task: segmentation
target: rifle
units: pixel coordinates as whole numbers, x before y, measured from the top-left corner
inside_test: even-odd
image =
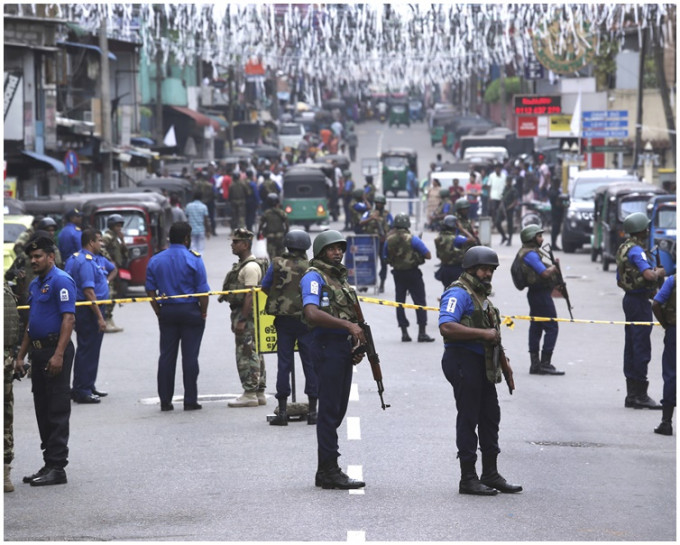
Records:
[[[655,245],[650,251],[651,254],[655,256],[655,258],[656,268],[660,268],[662,267],[660,254],[660,250],[658,245]],[[658,278],[657,280],[657,284],[659,288],[661,288],[664,282],[664,278]]]
[[[515,387],[512,370],[507,357],[501,344],[493,345],[493,363],[496,370],[500,366],[503,375],[509,390],[511,396]],[[486,309],[488,319],[491,324],[496,324],[491,326],[500,333],[500,324],[496,323],[495,317],[489,305]]]
[[[555,265],[557,272],[557,287],[563,295],[569,311],[570,317],[573,321],[572,307],[567,289],[566,282],[564,281],[560,265],[555,259],[553,253],[552,248],[550,244],[546,243],[543,248],[547,248],[548,256],[552,264]]]
[[[382,376],[379,357],[375,349],[370,326],[365,322],[361,308],[356,296],[354,306],[359,320],[358,324],[363,330],[366,341],[365,345],[361,345],[355,349],[353,355],[366,353],[368,359],[370,364],[374,380],[376,381],[382,409],[384,410],[391,406],[385,404],[383,398],[384,387],[382,381]]]

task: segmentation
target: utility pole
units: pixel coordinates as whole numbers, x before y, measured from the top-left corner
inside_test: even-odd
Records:
[[[101,20],[99,32],[99,46],[101,51],[100,64],[100,73],[101,127],[102,129],[100,151],[102,159],[102,180],[101,191],[106,192],[111,191],[111,183],[113,167],[112,160],[112,124],[110,90],[109,59],[109,53],[107,31],[107,22],[105,14]]]
[[[638,91],[637,102],[636,130],[635,134],[634,151],[633,163],[632,167],[635,172],[637,170],[642,147],[642,127],[643,107],[644,85],[644,68],[648,37],[648,28],[641,28],[642,38],[640,47]]]
[[[233,66],[229,66],[228,75],[228,97],[229,101],[228,108],[229,134],[229,152],[233,151],[234,132],[233,130],[234,116],[233,99],[234,101],[233,92],[233,85],[234,75]]]
[[[159,46],[156,53],[155,65],[156,69],[156,84],[155,125],[156,139],[159,146],[164,141],[163,123],[163,114],[162,91],[162,53]]]
[[[664,52],[660,43],[660,32],[656,31],[653,48],[656,68],[656,77],[660,92],[663,106],[670,143],[670,149],[675,160],[676,152],[676,129],[675,120],[670,100],[670,94],[664,67]]]
[[[500,89],[501,111],[501,126],[506,128],[506,107],[507,105],[505,95],[506,90],[505,83],[505,65],[503,61],[500,66]]]

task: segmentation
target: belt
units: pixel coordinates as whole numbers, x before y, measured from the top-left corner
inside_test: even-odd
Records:
[[[30,340],[30,344],[34,350],[39,350],[53,348],[57,346],[59,338],[59,334],[54,334],[42,339]]]

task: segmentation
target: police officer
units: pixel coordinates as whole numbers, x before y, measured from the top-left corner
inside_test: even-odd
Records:
[[[441,223],[440,231],[435,239],[436,255],[441,261],[441,265],[434,277],[441,281],[445,289],[460,276],[463,271],[462,262],[465,252],[470,245],[467,238],[457,233],[458,222],[455,216],[451,215],[447,215]]]
[[[505,358],[501,345],[500,314],[488,298],[492,290],[491,281],[499,262],[497,254],[488,247],[476,246],[465,252],[462,265],[464,270],[459,279],[446,290],[441,299],[439,322],[440,333],[444,339],[445,349],[442,361],[443,374],[453,387],[458,414],[456,421],[456,442],[461,470],[459,493],[477,495],[496,495],[498,491],[515,494],[523,489],[520,485],[510,484],[497,471],[497,457],[500,451],[498,441],[500,410],[495,384],[501,381],[501,371],[494,360],[494,347],[500,347],[499,357]],[[476,471],[477,446],[482,451],[482,475],[478,478]],[[512,392],[514,386],[511,369],[506,359],[505,377]]]
[[[357,188],[352,191],[352,199],[350,203],[350,218],[351,229],[357,234],[362,234],[361,218],[370,208],[365,196],[366,195],[362,189]]]
[[[544,256],[540,251],[543,241],[543,230],[537,225],[532,224],[524,228],[520,234],[522,246],[519,250],[516,258],[521,262],[522,273],[528,286],[527,297],[530,309],[529,316],[556,318],[557,314],[552,295],[552,290],[556,284],[558,272],[557,266],[543,261]],[[559,371],[552,365],[551,361],[558,334],[558,324],[554,321],[530,321],[529,332],[530,374],[549,375],[557,376],[564,375],[565,371]],[[539,356],[540,342],[543,335],[543,350]]]
[[[6,280],[4,286],[4,492],[13,492],[14,488],[10,475],[12,462],[14,458],[13,409],[14,407],[13,386],[16,348],[20,340],[20,320],[17,308],[16,298]]]
[[[366,341],[363,331],[359,325],[355,306],[356,296],[347,281],[347,270],[342,264],[343,255],[346,249],[346,240],[339,231],[329,230],[317,235],[313,244],[314,257],[300,283],[304,318],[313,327],[314,343],[317,353],[315,361],[319,384],[319,401],[317,427],[318,465],[314,485],[327,489],[354,489],[364,487],[366,483],[348,477],[338,466],[339,451],[337,430],[342,423],[347,409],[352,381],[353,365],[360,362],[364,355],[353,355],[353,348]]]
[[[289,223],[287,215],[281,208],[278,193],[268,193],[267,198],[270,206],[264,211],[260,218],[258,233],[258,238],[265,236],[267,240],[267,251],[270,261],[283,253],[284,249],[283,239],[289,228]]]
[[[107,220],[107,229],[102,238],[102,243],[101,254],[115,264],[118,270],[127,266],[128,258],[128,249],[124,239],[123,227],[125,221],[122,215],[118,214],[112,214]],[[109,284],[109,297],[113,299],[117,297],[124,296],[124,290],[118,273]],[[115,305],[109,305],[107,308],[107,324],[106,333],[113,333],[123,331],[123,328],[118,327],[114,322],[112,313]]]
[[[652,306],[653,313],[664,329],[664,349],[662,359],[662,374],[664,382],[662,405],[662,420],[659,426],[654,429],[655,433],[663,435],[672,435],[672,419],[676,402],[676,275],[674,274],[665,280],[664,284],[655,297]]]
[[[401,213],[394,218],[394,229],[388,236],[384,248],[383,255],[391,266],[395,284],[395,298],[397,302],[405,303],[407,293],[410,293],[413,303],[420,306],[426,306],[426,297],[424,284],[419,266],[431,258],[431,253],[420,238],[409,233],[410,221],[408,215]],[[417,322],[419,327],[418,342],[433,342],[433,339],[426,334],[427,314],[424,309],[416,309]],[[406,317],[404,308],[398,307],[396,311],[398,324],[402,331],[402,342],[410,342],[411,338],[408,333],[409,322]]]
[[[158,364],[157,384],[161,407],[161,411],[170,411],[174,409],[172,402],[174,392],[176,364],[179,347],[181,342],[184,395],[183,404],[185,410],[198,410],[203,407],[198,403],[197,380],[199,373],[198,357],[206,320],[209,298],[205,296],[159,300],[152,300],[151,305],[158,318],[160,334],[160,354]],[[148,297],[183,295],[210,292],[205,267],[200,254],[189,249],[191,245],[191,226],[186,222],[177,222],[172,225],[169,232],[170,247],[151,258],[147,267],[145,288]]]
[[[95,383],[98,369],[103,333],[106,328],[105,311],[99,304],[76,306],[76,317],[77,348],[74,363],[72,398],[76,403],[87,404],[98,404],[107,393],[96,389]],[[67,259],[65,270],[75,281],[77,288],[77,301],[93,301],[108,299],[108,281],[106,271],[99,265],[96,255],[100,253],[101,239],[101,232],[91,229],[85,229],[82,233],[82,249]]]
[[[376,195],[374,199],[374,211],[365,211],[359,223],[362,234],[373,234],[378,236],[378,253],[380,261],[380,266],[379,277],[380,279],[379,292],[383,294],[387,271],[387,261],[383,254],[383,247],[388,233],[393,227],[394,219],[389,211],[385,209],[386,199],[384,195]]]
[[[316,423],[317,415],[318,384],[313,359],[313,340],[310,329],[302,320],[302,301],[300,297],[300,281],[309,265],[306,252],[311,246],[310,236],[304,230],[292,230],[287,233],[283,240],[287,250],[282,256],[274,258],[262,281],[262,290],[268,295],[265,310],[268,314],[275,316],[274,323],[277,334],[277,355],[278,365],[276,389],[276,395],[279,405],[278,413],[269,424],[277,426],[287,426],[287,399],[291,392],[290,376],[294,366],[294,348],[297,343],[305,377],[305,393],[308,398],[307,422],[311,425]]]
[[[22,343],[18,353],[15,368],[19,374],[24,374],[24,358],[29,352],[33,366],[31,377],[34,405],[43,454],[44,466],[34,474],[23,478],[23,482],[36,486],[63,484],[67,482],[67,477],[64,469],[68,462],[69,421],[71,410],[69,380],[74,357],[74,348],[71,337],[75,321],[76,286],[74,280],[54,264],[54,244],[48,233],[38,231],[33,239],[25,247],[36,277],[30,285],[28,326],[24,333]]]
[[[237,369],[244,392],[241,396],[228,402],[228,407],[255,407],[266,404],[265,390],[266,386],[266,371],[263,357],[257,353],[254,340],[255,335],[252,296],[252,292],[235,294],[220,295],[218,302],[228,301],[231,309],[231,329],[235,336]],[[253,233],[243,228],[238,228],[232,235],[232,253],[238,257],[238,261],[227,274],[224,280],[222,290],[227,291],[253,288],[261,284],[264,273],[260,264],[251,253]]]
[[[617,284],[625,293],[623,300],[623,308],[626,321],[652,322],[652,309],[650,300],[656,294],[658,282],[665,277],[664,267],[653,267],[648,261],[645,249],[649,235],[649,227],[650,221],[643,212],[629,214],[625,219],[623,225],[625,231],[630,237],[620,245],[616,253],[617,273]],[[627,389],[627,394],[624,405],[628,407],[660,410],[661,406],[647,395],[648,386],[647,375],[648,364],[651,358],[651,325],[625,325],[624,366]]]
[[[63,261],[67,261],[71,255],[81,249],[81,235],[82,213],[77,209],[72,209],[66,213],[65,218],[67,222],[59,234],[58,239],[58,245]]]
[[[364,194],[364,199],[372,206],[374,201],[375,195],[375,187],[373,184],[373,175],[365,175],[365,185],[363,190]]]
[[[353,192],[355,189],[355,185],[350,171],[346,170],[343,177],[342,196],[344,216],[344,226],[343,230],[350,230],[353,228],[351,224],[351,205],[353,197]]]

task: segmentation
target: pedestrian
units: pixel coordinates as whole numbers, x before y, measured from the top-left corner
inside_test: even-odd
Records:
[[[492,218],[496,218],[496,214],[501,202],[502,194],[506,184],[506,175],[502,170],[502,163],[497,163],[494,168],[494,171],[490,173],[488,178],[489,192],[489,206],[488,215]]]
[[[262,290],[268,295],[265,310],[268,314],[275,316],[274,321],[277,337],[277,368],[276,397],[278,401],[278,414],[269,422],[273,426],[288,426],[287,407],[287,400],[291,393],[290,375],[294,368],[294,349],[297,344],[305,378],[305,393],[308,399],[307,424],[312,425],[317,422],[318,381],[314,367],[313,350],[313,337],[308,326],[302,319],[302,300],[300,296],[300,282],[309,265],[306,251],[312,246],[308,233],[303,230],[291,230],[286,235],[283,242],[288,251],[273,259],[262,281]]]
[[[211,229],[210,228],[208,207],[201,200],[202,191],[198,190],[194,192],[192,202],[188,203],[185,209],[188,222],[191,226],[191,234],[192,238],[191,245],[191,249],[200,254],[204,252],[206,240],[210,238]]]
[[[289,229],[289,223],[287,215],[280,205],[279,197],[277,193],[271,193],[267,195],[269,206],[263,213],[260,218],[259,226],[257,236],[259,240],[263,235],[267,241],[267,251],[270,261],[284,252],[284,245],[283,240]]]
[[[432,221],[430,225],[432,229],[439,229],[441,221],[443,221],[444,217],[453,213],[454,207],[450,198],[450,193],[448,189],[442,188],[440,191],[440,203],[437,208],[432,217]]]
[[[237,369],[243,390],[243,394],[227,403],[229,407],[255,407],[266,404],[265,390],[266,386],[266,374],[264,358],[256,352],[253,309],[253,292],[221,295],[218,302],[228,301],[230,305],[231,329],[235,336]],[[231,252],[238,257],[238,261],[227,274],[223,283],[222,291],[241,290],[260,286],[264,273],[261,265],[252,254],[253,233],[243,228],[238,228],[232,235]]]
[[[648,388],[647,373],[651,354],[652,308],[650,300],[655,296],[659,280],[665,278],[665,268],[655,267],[649,263],[645,249],[649,238],[649,220],[645,213],[635,212],[625,218],[623,223],[624,231],[630,236],[619,247],[616,254],[617,272],[617,284],[625,293],[623,300],[623,308],[626,322],[647,322],[651,325],[625,325],[625,338],[623,360],[623,367],[627,390],[624,407],[645,408],[659,410],[663,407],[647,395]]]
[[[268,199],[269,194],[275,193],[277,196],[281,193],[281,189],[279,186],[271,177],[271,172],[268,168],[262,171],[262,182],[259,186],[258,190],[263,214],[268,208],[272,206]]]
[[[409,165],[407,170],[405,183],[406,187],[406,190],[408,194],[409,202],[408,204],[409,216],[413,215],[413,205],[412,201],[416,199],[418,194],[418,182],[417,177],[411,165]]]
[[[458,219],[453,215],[447,215],[441,223],[440,231],[435,239],[436,255],[441,262],[440,267],[435,274],[435,278],[442,282],[444,289],[446,289],[463,273],[462,264],[463,257],[469,245],[469,240],[457,232]]]
[[[363,190],[365,195],[364,194],[364,198],[372,208],[376,190],[373,184],[373,175],[365,175],[365,185]]]
[[[342,194],[343,208],[345,220],[345,224],[343,230],[352,230],[351,213],[351,208],[350,208],[354,190],[355,190],[355,184],[352,179],[351,172],[349,170],[345,171],[344,182],[342,188]]]
[[[215,169],[214,162],[210,163],[208,171],[208,178],[201,176],[198,182],[198,186],[201,192],[201,201],[206,205],[208,212],[209,225],[206,233],[216,236],[215,205]],[[202,250],[196,250],[200,252]]]
[[[68,464],[68,453],[69,423],[71,410],[70,393],[70,376],[75,352],[71,337],[75,322],[76,285],[72,277],[54,265],[54,243],[47,233],[38,231],[25,247],[36,275],[29,288],[29,318],[17,357],[15,369],[20,375],[24,375],[24,359],[29,353],[32,364],[31,382],[34,405],[44,463],[43,467],[33,474],[23,478],[23,482],[35,486],[64,484],[68,481],[64,467]]]
[[[540,250],[543,243],[543,229],[533,224],[524,228],[520,234],[522,245],[515,258],[520,264],[524,282],[528,287],[527,297],[529,304],[529,314],[533,317],[556,318],[557,314],[552,295],[552,290],[556,286],[559,273],[557,264],[543,262],[544,256]],[[531,320],[529,329],[530,374],[549,375],[557,376],[566,374],[554,367],[551,362],[559,330],[557,322],[551,320],[547,321],[539,321]],[[539,356],[540,344],[543,336],[543,349]]]
[[[106,328],[105,309],[94,301],[109,299],[107,272],[100,266],[96,257],[99,253],[102,240],[100,231],[86,228],[82,233],[82,250],[73,254],[65,263],[65,270],[73,279],[77,287],[76,301],[91,301],[93,304],[76,306],[75,315],[76,319],[77,347],[73,368],[73,379],[72,398],[77,404],[98,404],[108,393],[96,388],[96,384],[103,334]]]
[[[441,363],[444,375],[453,388],[457,411],[456,426],[456,443],[461,470],[459,493],[490,496],[499,492],[514,493],[522,491],[522,486],[508,483],[499,473],[497,467],[499,427],[501,414],[495,384],[501,381],[501,371],[495,363],[493,354],[496,347],[500,348],[500,357],[505,358],[501,344],[500,313],[488,298],[492,290],[491,281],[499,262],[497,254],[488,247],[476,246],[466,251],[462,264],[464,271],[456,282],[446,290],[441,299],[439,325],[445,348]],[[504,371],[511,393],[514,386],[512,371],[508,363]],[[477,476],[476,467],[478,445],[482,455],[482,471],[481,478]]]
[[[363,354],[354,355],[353,350],[367,341],[359,324],[356,308],[357,296],[347,281],[348,270],[341,264],[347,244],[345,239],[339,231],[329,230],[317,235],[313,244],[314,257],[300,284],[304,318],[312,326],[316,356],[314,360],[319,383],[317,427],[318,463],[315,479],[315,485],[324,489],[355,489],[365,487],[365,482],[349,478],[338,466],[339,451],[337,430],[341,425],[347,411],[353,375],[353,367],[361,361]]]
[[[186,222],[187,218],[185,213],[181,206],[181,203],[179,198],[176,194],[172,194],[170,198],[171,209],[172,215],[172,221],[173,223],[182,221]]]
[[[391,266],[395,284],[395,300],[400,303],[405,303],[407,292],[411,295],[414,305],[426,306],[426,300],[425,287],[419,266],[431,258],[431,253],[421,239],[409,233],[410,219],[405,213],[399,213],[394,219],[394,228],[388,236],[384,247],[383,254]],[[433,338],[429,337],[426,332],[427,318],[426,309],[420,308],[416,310],[417,322],[419,327],[418,342],[434,342]],[[411,338],[408,333],[409,322],[406,316],[404,308],[399,306],[396,311],[398,325],[402,331],[402,342],[410,342]]]
[[[457,177],[452,180],[452,185],[449,189],[450,197],[452,204],[456,205],[455,204],[459,199],[464,197],[465,193],[465,189],[460,185],[460,181]]]
[[[65,216],[66,223],[59,234],[58,239],[58,247],[64,262],[74,253],[81,249],[81,236],[82,214],[80,210],[75,208],[68,211]]]
[[[496,211],[495,226],[502,237],[501,244],[505,244],[511,246],[513,230],[514,230],[514,216],[516,207],[519,202],[519,197],[515,187],[514,188],[512,178],[508,176],[505,180],[505,186],[502,193],[500,203]],[[502,225],[503,219],[507,222],[507,237]]]
[[[434,224],[435,222],[434,216],[442,200],[440,193],[441,188],[441,184],[439,180],[434,177],[427,191],[426,204],[426,210],[428,226],[427,227],[431,230],[435,230],[436,228]]]
[[[471,169],[469,182],[465,187],[465,191],[467,199],[470,204],[469,216],[471,220],[476,220],[479,215],[479,211],[480,199],[482,191],[482,187],[478,180],[478,173]]]
[[[374,210],[364,212],[359,223],[362,234],[376,235],[378,238],[378,254],[380,262],[379,278],[380,280],[379,289],[379,293],[384,293],[384,288],[387,272],[387,261],[383,254],[383,249],[387,235],[393,226],[394,219],[389,211],[385,209],[386,199],[384,195],[376,195],[374,199]]]
[[[358,144],[358,137],[354,129],[348,131],[345,137],[345,141],[348,147],[350,160],[352,162],[356,161],[356,151]]]
[[[664,349],[662,357],[662,375],[664,383],[663,392],[663,397],[661,401],[662,411],[662,420],[658,427],[654,429],[655,433],[663,435],[672,435],[672,419],[676,402],[676,275],[674,274],[666,279],[662,287],[655,297],[652,303],[652,311],[664,330]]]
[[[351,229],[357,234],[362,234],[361,218],[371,208],[366,198],[366,194],[362,189],[358,188],[352,192],[352,199],[350,202],[350,221]]]
[[[20,332],[20,320],[17,308],[17,300],[6,279],[4,285],[4,492],[11,492],[15,490],[11,479],[11,464],[14,458],[13,410],[14,406],[13,385],[16,349],[21,339]]]
[[[210,289],[207,279],[205,266],[200,254],[190,249],[192,228],[188,222],[177,222],[172,225],[169,232],[170,246],[150,259],[147,269],[145,287],[147,295],[152,298],[151,305],[158,319],[160,335],[160,354],[158,362],[157,387],[162,411],[170,411],[174,408],[172,402],[174,391],[176,365],[179,348],[181,343],[184,396],[183,400],[184,410],[198,410],[203,407],[198,403],[197,380],[199,373],[199,353],[206,322],[209,299],[208,295],[159,300],[155,297],[208,293]]]
[[[113,278],[109,285],[109,297],[112,299],[123,296],[126,290],[122,283],[120,276],[120,269],[127,267],[128,259],[128,249],[124,239],[124,235],[123,228],[125,220],[121,214],[112,214],[107,220],[107,229],[102,238],[102,255],[110,260],[115,265],[118,270],[118,274]],[[113,333],[123,331],[123,328],[118,327],[113,320],[113,311],[116,305],[108,305],[106,310],[107,318],[106,333]]]
[[[559,251],[563,250],[557,245],[557,238],[559,237],[565,212],[568,206],[568,202],[565,198],[561,191],[560,182],[559,178],[554,177],[550,183],[550,188],[548,192],[548,196],[551,207],[551,245],[554,251]]]

